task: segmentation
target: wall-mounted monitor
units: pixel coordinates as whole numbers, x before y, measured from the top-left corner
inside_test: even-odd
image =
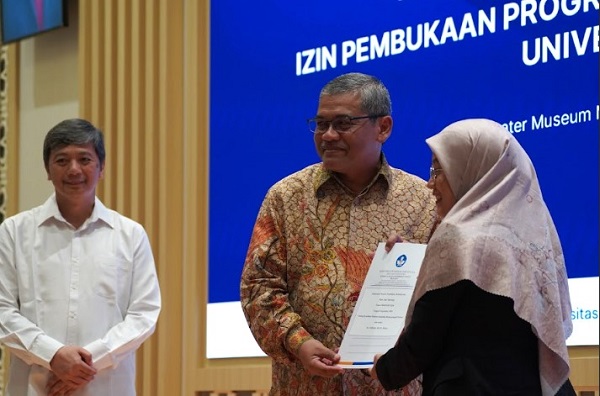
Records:
[[[6,44],[14,42],[52,30],[67,26],[67,0],[0,0],[0,10],[1,38],[2,44]]]

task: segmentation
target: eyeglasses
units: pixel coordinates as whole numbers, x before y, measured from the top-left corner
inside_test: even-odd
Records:
[[[367,119],[373,119],[387,115],[385,114],[374,114],[376,115],[356,116],[354,117],[346,115],[336,117],[332,120],[328,120],[318,117],[312,118],[307,120],[309,130],[315,134],[324,134],[331,128],[339,134],[348,134],[353,132],[359,128],[353,128],[358,125],[354,120]]]
[[[431,167],[430,168],[430,179],[432,179],[435,181],[438,174],[439,174],[444,170],[441,168],[434,168],[433,166]]]

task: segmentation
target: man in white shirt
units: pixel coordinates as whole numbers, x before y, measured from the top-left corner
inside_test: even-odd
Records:
[[[70,119],[61,122],[49,131],[44,141],[43,156],[48,179],[52,181],[55,191],[43,205],[8,218],[0,226],[0,341],[8,347],[12,355],[6,392],[11,396],[36,395],[61,396],[115,395],[122,396],[135,395],[135,351],[154,331],[161,307],[161,299],[152,251],[144,228],[139,224],[105,207],[95,194],[98,181],[104,176],[105,152],[102,132],[86,120]]]

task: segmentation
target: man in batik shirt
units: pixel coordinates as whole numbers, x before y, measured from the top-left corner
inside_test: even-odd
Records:
[[[434,223],[434,202],[424,180],[390,166],[382,152],[382,146],[392,131],[391,103],[388,91],[378,78],[358,73],[348,73],[329,82],[320,93],[317,116],[309,121],[309,126],[314,133],[316,150],[323,161],[293,174],[276,183],[267,193],[256,220],[241,279],[241,301],[250,329],[263,351],[273,359],[271,395],[380,395],[386,392],[362,370],[343,370],[337,364],[339,356],[336,352],[340,345],[369,267],[372,255],[378,244],[395,235],[408,242],[425,243]]]

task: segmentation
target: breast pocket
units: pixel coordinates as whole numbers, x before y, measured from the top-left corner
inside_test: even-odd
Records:
[[[126,292],[125,288],[130,277],[132,263],[119,257],[101,256],[94,259],[93,264],[92,280],[93,286],[93,292],[97,295],[110,300],[116,300],[122,294]]]

